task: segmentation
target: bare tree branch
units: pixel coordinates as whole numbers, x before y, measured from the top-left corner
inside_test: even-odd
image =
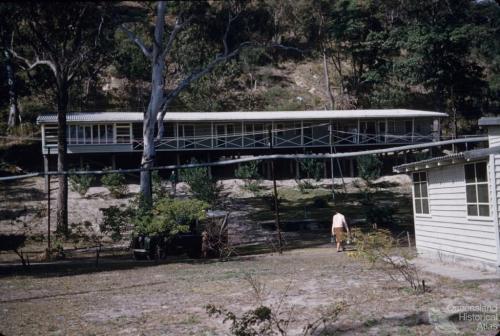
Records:
[[[174,27],[170,34],[168,42],[163,51],[161,56],[162,58],[166,57],[171,49],[173,43],[175,39],[177,34],[183,29],[192,21],[193,17],[194,16],[190,16],[190,17],[182,22],[181,23],[179,19],[177,19]]]
[[[15,52],[12,48],[7,49],[11,54],[13,56],[19,60],[20,60],[27,66],[23,68],[28,71],[33,69],[34,68],[39,65],[46,65],[50,67],[54,74],[55,75],[57,76],[57,68],[53,62],[49,60],[40,60],[37,54],[35,61],[31,62],[26,58],[21,56]]]
[[[151,59],[152,55],[151,48],[148,48],[142,40],[135,34],[126,28],[124,24],[123,24],[118,27],[124,32],[125,32],[130,40],[138,45],[141,50],[145,56]]]

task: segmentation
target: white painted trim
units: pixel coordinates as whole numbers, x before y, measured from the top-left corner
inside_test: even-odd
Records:
[[[489,180],[491,187],[490,195],[492,196],[491,202],[492,202],[493,217],[494,231],[497,250],[497,266],[500,267],[500,232],[498,210],[497,187],[495,173],[495,155],[490,153],[488,164],[488,172]]]

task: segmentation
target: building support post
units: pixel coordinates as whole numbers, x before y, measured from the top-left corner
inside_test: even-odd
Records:
[[[115,170],[116,168],[116,156],[114,153],[111,157],[112,169]]]

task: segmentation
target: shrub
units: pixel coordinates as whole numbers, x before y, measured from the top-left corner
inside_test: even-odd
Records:
[[[396,211],[395,207],[387,205],[368,204],[364,206],[365,211],[365,215],[367,222],[377,227],[382,226],[380,227],[385,227],[390,228],[395,224],[395,220],[394,215]]]
[[[215,180],[209,176],[208,169],[207,167],[197,167],[195,168],[188,168],[180,170],[180,175],[183,180],[188,184],[192,193],[194,197],[200,200],[210,204],[214,206],[218,203],[222,186]],[[196,161],[192,159],[192,163],[196,163]]]
[[[167,194],[167,188],[166,181],[162,178],[157,170],[152,171],[152,185],[153,197],[158,198],[160,198]]]
[[[113,197],[118,198],[122,197],[126,195],[128,191],[128,187],[126,184],[126,180],[124,175],[119,173],[114,172],[112,173],[107,173],[101,177],[101,182],[110,192]],[[109,171],[109,168],[104,169]]]
[[[139,234],[150,235],[162,234],[168,238],[180,233],[189,231],[190,224],[198,220],[204,219],[206,215],[205,211],[208,207],[208,204],[202,201],[194,199],[177,199],[163,198],[156,202],[150,210],[145,210],[141,207],[132,217],[135,232]]]
[[[113,241],[117,241],[123,239],[122,232],[126,229],[127,225],[130,221],[130,213],[128,209],[123,209],[119,207],[115,206],[111,206],[107,208],[100,209],[103,214],[103,218],[101,223],[99,227],[101,232],[106,233],[111,233],[111,237]]]
[[[82,175],[70,174],[69,176],[70,188],[73,191],[78,193],[82,196],[85,196],[87,192],[95,180],[95,176],[88,174]],[[76,172],[73,168],[70,172]],[[85,169],[85,170],[89,170],[88,165]]]
[[[311,158],[307,158],[309,159],[303,159],[299,160],[299,162],[300,170],[305,173],[307,178],[311,178],[317,181],[321,180],[322,174],[323,169],[324,171],[324,162],[317,159]]]
[[[378,157],[373,155],[365,155],[357,157],[357,163],[359,176],[369,184],[376,179],[380,177],[382,165],[382,163]]]
[[[390,231],[386,230],[375,230],[364,233],[358,229],[353,229],[352,233],[355,238],[356,244],[356,250],[353,252],[349,252],[349,256],[367,261],[376,269],[385,274],[393,281],[404,281],[417,293],[422,293],[426,291],[425,282],[421,279],[419,269],[413,264],[410,261],[414,256],[400,248],[398,240],[393,237]]]
[[[244,180],[245,188],[253,193],[257,193],[260,189],[260,181],[261,177],[258,171],[258,166],[259,162],[255,161],[250,162],[245,164],[240,164],[234,173],[236,178]]]
[[[297,186],[299,190],[302,194],[305,194],[309,192],[309,190],[311,190],[315,188],[315,186],[309,181],[305,180],[301,181],[302,180],[296,180]]]
[[[319,197],[315,197],[313,201],[313,206],[316,208],[327,208],[328,206],[328,201],[326,199]]]

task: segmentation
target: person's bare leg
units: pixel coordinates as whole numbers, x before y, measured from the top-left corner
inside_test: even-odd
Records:
[[[337,251],[341,251],[340,247],[341,249],[341,242],[339,241],[337,241]]]

